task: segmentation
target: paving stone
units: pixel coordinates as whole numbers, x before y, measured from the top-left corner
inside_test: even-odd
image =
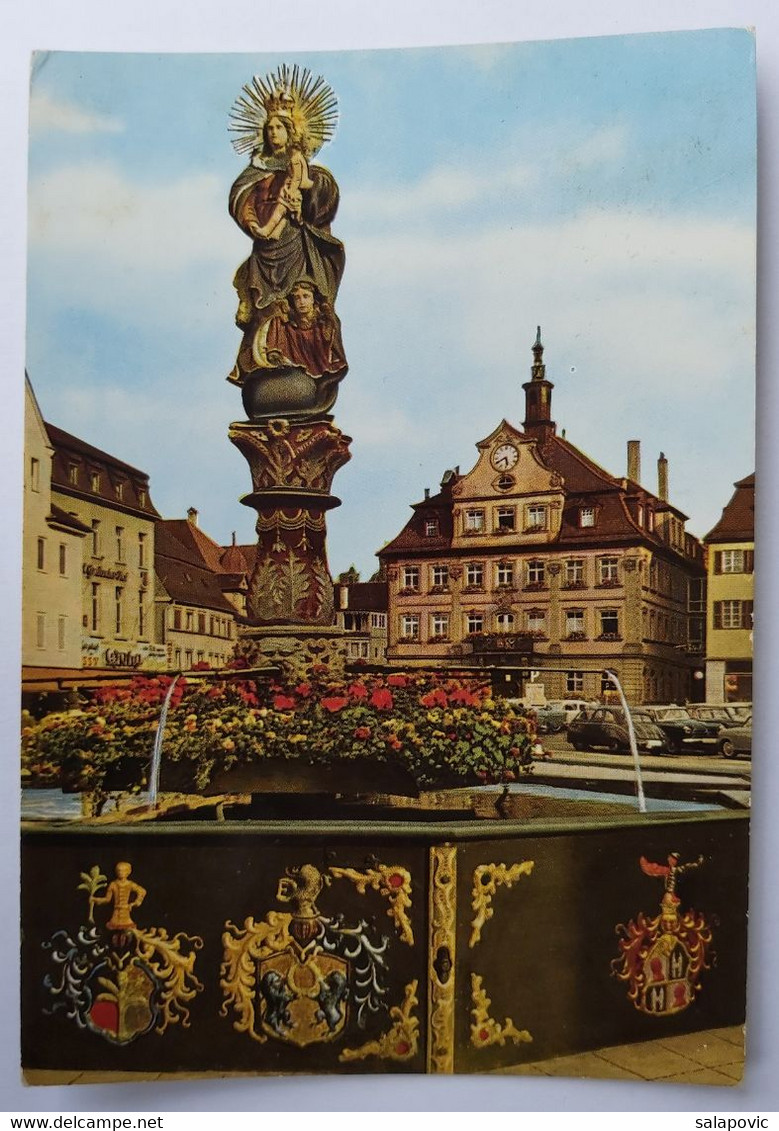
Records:
[[[661,1041],[651,1041],[632,1045],[616,1046],[599,1050],[599,1055],[622,1068],[635,1073],[641,1078],[646,1080],[661,1079],[677,1074],[698,1069],[700,1065],[688,1057],[680,1054],[664,1047]]]
[[[691,1058],[702,1066],[716,1067],[720,1064],[734,1062],[734,1044],[724,1040],[714,1033],[710,1032],[701,1033],[689,1034],[663,1039],[661,1042],[664,1047]]]
[[[726,1086],[733,1087],[738,1082],[723,1073],[713,1068],[700,1068],[694,1071],[677,1074],[663,1079],[663,1083],[692,1084]]]

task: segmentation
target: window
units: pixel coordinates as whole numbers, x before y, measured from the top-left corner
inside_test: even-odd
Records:
[[[99,472],[94,471],[90,473],[90,488],[93,493],[99,493],[101,484]]]
[[[599,584],[604,585],[612,585],[618,583],[618,574],[619,558],[615,556],[602,557],[598,561],[598,572]]]
[[[98,583],[91,583],[91,632],[99,632],[99,614],[100,592],[100,587]]]
[[[496,512],[496,529],[499,531],[515,531],[515,509],[512,507],[499,507]]]
[[[386,629],[386,613],[372,613],[370,618],[371,628],[383,630]]]
[[[185,623],[186,631],[191,632],[194,630],[194,615],[192,609],[187,609],[185,615]]]
[[[644,526],[644,508],[642,504],[638,504],[636,514],[638,526]]]
[[[565,563],[565,585],[571,587],[579,587],[584,585],[584,559],[568,559]]]
[[[172,612],[173,625],[172,626],[174,630],[181,630],[182,626],[182,622],[181,609],[175,608]]]
[[[654,532],[655,523],[654,518],[655,520],[654,511],[648,507],[646,511],[646,522],[647,528],[650,532]]]
[[[715,552],[715,573],[731,574],[752,573],[754,568],[754,555],[752,551],[739,549],[733,549]]]
[[[175,657],[175,666],[177,669],[181,669],[182,657],[181,649],[177,648],[174,653]]]
[[[205,634],[206,628],[206,618],[204,613],[200,613],[198,616],[198,632],[201,634]]]
[[[602,695],[608,692],[614,692],[616,689],[615,685],[611,679],[605,673],[601,675],[601,685],[600,690]]]
[[[118,526],[115,528],[116,548],[116,558],[117,562],[124,562],[124,547],[123,543],[124,533],[124,528]]]
[[[401,618],[401,635],[403,639],[416,641],[419,640],[419,616],[415,614],[404,614]]]
[[[190,670],[192,668],[193,660],[193,653],[192,649],[185,649],[185,665],[187,670]]]
[[[117,501],[123,501],[124,493],[124,481],[118,481],[115,485],[115,496]]]
[[[145,595],[144,590],[138,590],[138,635],[142,638],[145,634],[145,606],[144,601]]]
[[[432,638],[448,638],[449,634],[449,615],[441,613],[434,613],[431,618]]]
[[[36,457],[31,457],[30,462],[30,487],[32,491],[38,492],[40,489],[40,462]]]
[[[138,533],[138,564],[140,569],[144,569],[146,566],[146,533]]]
[[[567,609],[565,612],[565,635],[569,638],[584,638],[585,634],[585,615],[583,609]]]
[[[542,610],[532,609],[527,611],[526,616],[526,627],[527,631],[533,633],[546,634],[546,613]]]
[[[407,566],[403,568],[402,580],[403,578],[403,588],[407,590],[419,591],[420,573],[419,567],[413,566]]]
[[[57,632],[57,642],[58,650],[64,651],[66,646],[66,618],[63,614],[58,617]]]
[[[497,563],[496,576],[497,585],[509,587],[513,586],[514,582],[514,570],[513,563],[507,562]]]
[[[566,673],[566,690],[568,694],[582,694],[584,690],[584,673],[580,671],[570,671]]]
[[[58,558],[59,564],[59,574],[63,576],[66,575],[67,567],[67,563],[66,544],[59,543],[59,550]]]
[[[37,566],[38,570],[44,570],[45,566],[45,539],[40,537],[37,540]]]
[[[714,601],[713,613],[714,617],[714,628],[725,629],[751,629],[752,625],[753,602],[737,600]]]
[[[496,625],[498,633],[508,633],[513,631],[514,625],[514,614],[507,612],[497,614],[496,619]]]
[[[115,588],[115,631],[117,635],[121,635],[123,630],[123,589],[120,585]]]
[[[349,641],[347,645],[347,654],[350,659],[369,659],[369,646],[368,641]]]
[[[100,521],[94,518],[91,523],[92,531],[92,556],[96,557],[100,556]]]
[[[79,467],[77,463],[70,462],[68,468],[68,481],[70,485],[77,486],[79,481]]]
[[[545,581],[545,564],[543,560],[533,559],[527,562],[526,576],[528,585],[543,585]]]
[[[41,649],[45,647],[46,625],[46,614],[40,611],[36,616],[36,647]]]
[[[600,637],[613,638],[619,637],[619,625],[618,610],[614,609],[604,609],[599,612],[600,622]]]
[[[439,521],[437,517],[434,517],[425,519],[425,537],[434,537],[438,535],[439,531]]]
[[[466,565],[466,587],[473,589],[479,589],[483,588],[484,582],[484,568],[482,563],[470,563]]]
[[[596,512],[594,507],[581,507],[579,510],[579,526],[582,528],[595,526],[596,516]]]
[[[432,567],[431,575],[432,579],[432,585],[434,589],[448,589],[449,575],[448,567],[444,565],[436,565]]]
[[[515,485],[515,481],[512,475],[501,475],[495,484],[498,489],[502,491],[508,491]]]
[[[480,633],[484,631],[484,620],[483,615],[476,613],[468,613],[466,619],[466,630],[468,634]]]
[[[547,523],[547,506],[540,504],[529,504],[526,509],[526,530],[542,530],[546,529]]]
[[[485,514],[483,509],[465,510],[464,528],[466,533],[478,533],[484,531],[484,524]]]
[[[138,504],[140,508],[145,508],[147,505],[147,491],[143,488],[139,488],[137,494],[138,500]]]

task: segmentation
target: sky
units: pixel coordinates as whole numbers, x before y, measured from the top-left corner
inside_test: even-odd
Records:
[[[488,46],[280,55],[41,53],[34,60],[31,88],[27,368],[45,418],[150,474],[152,499],[163,517],[180,517],[195,506],[203,529],[218,541],[253,542],[255,513],[238,502],[251,488],[248,466],[226,438],[229,422],[244,418],[238,390],[225,382],[239,344],[232,277],[251,246],[227,213],[227,192],[245,161],[233,152],[227,127],[230,108],[246,82],[288,61],[322,74],[339,98],[337,135],[314,160],[332,170],[342,195],[332,232],[345,243],[347,264],[337,304],[350,369],[333,410],[336,424],[352,438],[352,459],[333,482],[343,505],[328,516],[330,566],[335,574],[354,563],[365,578],[376,568],[375,552],[400,531],[427,486],[435,491],[446,468],[473,466],[478,442],[504,418],[521,423],[537,324],[541,326],[558,430],[613,474],[625,474],[627,439],[642,441],[642,483],[656,491],[656,459],[662,450],[670,461],[670,499],[689,516],[688,529],[701,537],[715,524],[736,480],[754,471],[755,299],[755,130],[754,39],[748,31],[727,29]]]

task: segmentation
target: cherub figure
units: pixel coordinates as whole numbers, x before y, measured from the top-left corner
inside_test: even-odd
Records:
[[[142,903],[147,893],[142,886],[129,879],[132,869],[128,862],[118,862],[115,867],[115,879],[112,880],[103,896],[91,896],[92,905],[113,904],[112,913],[105,926],[110,930],[131,930],[136,926],[130,913]]]

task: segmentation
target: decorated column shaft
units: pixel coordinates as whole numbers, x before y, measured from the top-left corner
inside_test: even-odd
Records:
[[[254,490],[240,501],[257,510],[258,549],[247,598],[247,618],[255,626],[331,626],[333,621],[332,585],[326,558],[325,512],[341,503],[330,491],[334,474],[349,459],[348,440],[328,415],[347,367],[335,302],[344,266],[344,246],[329,231],[340,200],[338,187],[330,171],[309,161],[334,134],[337,119],[336,98],[322,78],[283,64],[276,72],[247,84],[232,110],[231,127],[237,152],[250,154],[250,163],[234,182],[230,195],[230,211],[237,224],[253,241],[250,257],[238,268],[234,281],[238,299],[236,322],[243,336],[229,381],[240,387],[247,421],[232,424],[228,435],[249,462]]]

